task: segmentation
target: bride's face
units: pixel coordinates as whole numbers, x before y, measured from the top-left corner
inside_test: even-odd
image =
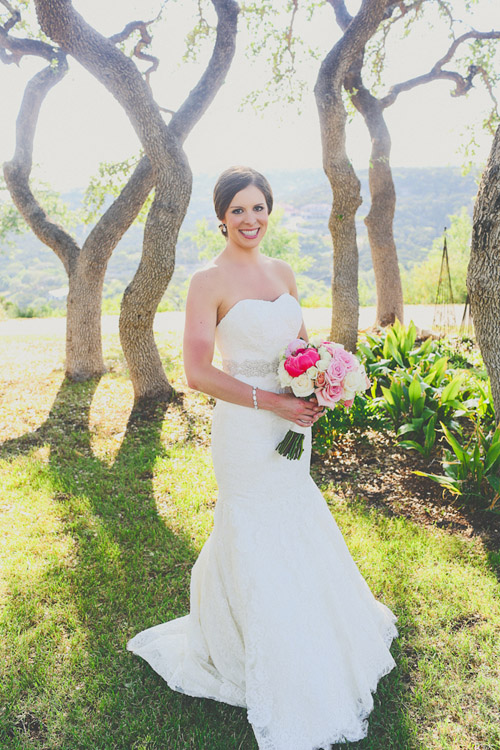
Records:
[[[250,249],[258,246],[267,230],[268,220],[268,210],[264,194],[254,185],[250,185],[234,195],[223,220],[227,228],[227,236],[228,242],[241,248]]]

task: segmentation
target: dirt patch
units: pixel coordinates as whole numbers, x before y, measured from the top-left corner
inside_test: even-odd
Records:
[[[414,451],[407,451],[397,445],[391,435],[370,431],[359,439],[345,435],[325,457],[313,456],[313,473],[319,484],[331,481],[336,485],[338,493],[346,498],[361,496],[372,506],[392,515],[403,516],[423,526],[434,526],[465,537],[481,536],[488,548],[496,551],[500,549],[500,514],[461,506],[458,500],[442,490],[438,484],[427,478],[415,475],[414,470],[441,473],[439,462],[431,464]]]

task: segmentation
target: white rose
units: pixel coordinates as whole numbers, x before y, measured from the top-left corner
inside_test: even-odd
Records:
[[[330,352],[325,347],[321,346],[318,349],[318,355],[319,353],[321,359],[329,362],[331,360],[332,356]]]
[[[291,386],[293,392],[295,396],[300,397],[305,397],[311,395],[314,391],[314,385],[305,372],[303,374],[293,379]]]
[[[317,348],[321,345],[323,341],[323,337],[319,335],[316,335],[311,338],[309,343],[313,346]]]
[[[344,387],[342,393],[342,397],[340,397],[344,400],[350,400],[354,399],[356,393],[355,390],[349,389]]]
[[[358,371],[350,371],[345,375],[343,383],[345,388],[352,390],[356,390],[359,382],[359,376]]]
[[[366,390],[366,384],[365,373],[360,371],[361,370],[352,371],[347,373],[344,379],[344,387],[350,390],[357,392],[361,392]]]
[[[309,378],[313,380],[318,376],[319,371],[316,366],[312,366],[306,370],[306,373]]]
[[[315,366],[318,371],[323,372],[327,369],[329,365],[329,361],[328,361],[321,359],[317,361]]]
[[[285,369],[285,362],[284,360],[279,363],[278,370],[278,378],[282,386],[290,386],[293,379]]]

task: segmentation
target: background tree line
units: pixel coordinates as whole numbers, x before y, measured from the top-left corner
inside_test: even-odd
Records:
[[[394,177],[399,196],[394,231],[402,277],[405,302],[411,304],[432,304],[435,298],[442,247],[443,221],[448,223],[449,250],[454,294],[458,301],[465,301],[465,276],[470,240],[473,200],[477,187],[475,174],[460,175],[458,168],[394,169]],[[330,307],[331,301],[331,244],[326,230],[329,208],[329,186],[320,170],[299,171],[269,172],[276,198],[285,206],[278,227],[283,227],[278,236],[290,246],[289,262],[301,273],[299,291],[302,305]],[[8,315],[37,316],[65,315],[67,279],[61,266],[49,251],[27,228],[23,234],[15,234],[11,228],[8,236],[1,240],[0,295],[5,299],[5,307],[12,302]],[[176,250],[176,269],[157,310],[183,310],[189,277],[206,260],[206,247],[220,250],[223,244],[219,233],[212,235],[217,226],[210,201],[210,191],[217,176],[194,176],[192,199],[180,232]],[[120,241],[108,264],[103,285],[103,313],[119,313],[122,294],[139,261],[142,226],[132,226]],[[376,293],[369,243],[362,217],[365,209],[362,205],[357,221],[359,252],[359,296],[361,305],[375,305]],[[68,221],[72,215],[76,237],[83,236],[85,229],[79,217],[83,191],[75,191],[62,195],[59,210],[64,210]],[[5,215],[3,223],[6,231],[20,214],[12,207]],[[300,255],[312,258],[307,268],[299,269],[300,261],[294,249],[298,245]],[[360,171],[363,197],[368,195],[368,174]],[[266,244],[266,252],[275,253],[274,249]]]

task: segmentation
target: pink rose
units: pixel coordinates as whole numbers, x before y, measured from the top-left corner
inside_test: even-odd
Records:
[[[347,371],[344,363],[335,357],[333,357],[326,371],[326,378],[331,385],[341,383],[345,376]]]
[[[346,372],[350,372],[355,370],[359,367],[359,363],[356,357],[352,353],[347,351],[344,349],[339,347],[336,350],[333,357],[336,361],[343,363]]]
[[[333,356],[335,349],[339,346],[329,341],[323,341],[321,345],[322,346]]]
[[[328,408],[334,408],[342,396],[343,388],[341,384],[332,385],[327,382],[324,388],[315,390],[316,397],[319,404]]]
[[[306,349],[304,348],[298,350],[295,354],[288,357],[285,361],[284,366],[289,375],[293,377],[297,377],[305,373],[308,368],[314,365],[320,358],[318,352],[313,348]]]
[[[348,399],[343,401],[343,406],[344,404],[345,408],[349,408],[352,406],[354,399],[352,398],[353,399]]]
[[[315,384],[317,388],[323,388],[325,385],[326,381],[326,377],[324,372],[318,372],[318,374],[315,379]]]
[[[298,338],[289,343],[286,349],[285,356],[287,358],[291,356],[296,354],[298,349],[305,349],[307,345],[303,339]]]

